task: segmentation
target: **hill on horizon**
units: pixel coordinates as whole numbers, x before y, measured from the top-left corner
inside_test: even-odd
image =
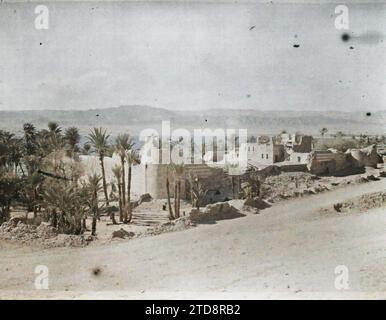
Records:
[[[22,130],[23,123],[30,122],[38,128],[46,127],[49,121],[57,121],[62,127],[77,126],[84,135],[93,127],[106,127],[112,135],[128,131],[134,135],[138,135],[140,131],[146,128],[157,129],[160,133],[162,121],[169,120],[173,129],[182,128],[189,130],[207,128],[220,128],[247,129],[249,134],[275,134],[283,130],[290,132],[295,132],[299,131],[305,134],[318,134],[321,128],[326,127],[332,133],[339,131],[349,134],[377,134],[381,135],[386,133],[386,110],[374,112],[370,114],[366,112],[314,111],[263,111],[247,109],[223,109],[219,108],[207,110],[187,111],[159,108],[143,105],[125,105],[113,108],[80,110],[35,110],[13,111],[0,111],[0,129],[17,132]]]

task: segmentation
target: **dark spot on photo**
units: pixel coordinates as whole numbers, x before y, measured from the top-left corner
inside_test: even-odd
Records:
[[[371,116],[371,112],[367,112],[366,115],[367,116]]]
[[[254,29],[255,28],[255,24],[253,27],[252,25],[249,29],[250,31]]]
[[[249,98],[251,97],[251,94],[247,94],[246,97]]]
[[[293,47],[295,48],[297,48],[301,45],[297,44],[294,44]]]
[[[353,50],[355,48],[352,46],[350,46],[349,49]]]
[[[99,114],[96,114],[96,117],[99,117]]]
[[[92,269],[92,273],[95,277],[96,276],[100,275],[101,271],[102,271],[101,268],[97,267],[95,267]]]
[[[208,122],[207,118],[206,120],[205,118],[205,122]]]
[[[39,44],[40,46],[44,44],[42,43],[41,41]]]
[[[350,36],[348,33],[345,33],[341,35],[341,37],[342,41],[346,42],[350,40],[351,37]]]

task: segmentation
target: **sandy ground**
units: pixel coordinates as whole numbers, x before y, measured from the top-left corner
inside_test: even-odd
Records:
[[[378,181],[357,185],[349,185],[345,188],[277,203],[256,215],[204,225],[183,231],[83,248],[58,248],[45,250],[0,243],[0,298],[55,298],[78,299],[101,298],[135,299],[158,298],[166,299],[179,298],[197,299],[210,298],[386,298],[386,208],[372,210],[364,213],[348,214],[323,214],[321,209],[331,207],[335,202],[347,200],[363,194],[386,189],[386,178]],[[49,290],[38,290],[34,288],[35,275],[34,270],[37,265],[46,265],[49,269]],[[335,268],[340,265],[347,266],[349,288],[341,290],[335,288]],[[96,275],[92,272],[95,267],[101,271]]]

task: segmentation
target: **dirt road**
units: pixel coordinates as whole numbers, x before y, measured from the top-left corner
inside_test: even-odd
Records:
[[[0,245],[0,298],[6,298],[140,298],[273,298],[347,298],[385,297],[386,287],[386,209],[377,209],[364,213],[347,215],[331,214],[322,214],[319,209],[365,193],[386,190],[386,180],[349,186],[342,189],[278,203],[256,215],[220,222],[214,225],[201,225],[192,229],[157,236],[77,249],[65,248],[41,250]],[[37,265],[47,265],[49,272],[49,290],[36,290],[34,286],[35,277],[34,270]],[[339,290],[335,287],[336,267],[341,265],[347,268],[348,289]],[[96,274],[92,271],[96,268],[100,271]]]

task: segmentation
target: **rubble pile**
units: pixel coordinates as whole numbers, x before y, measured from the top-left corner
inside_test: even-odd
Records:
[[[332,206],[336,212],[343,213],[363,212],[368,210],[382,207],[386,205],[386,192],[377,192],[368,194],[343,202],[336,203]]]
[[[3,223],[0,227],[0,239],[15,241],[24,244],[31,244],[46,247],[82,247],[87,245],[94,238],[90,237],[85,237],[82,235],[74,235],[58,234],[58,230],[47,223],[43,222],[38,226],[24,223],[22,218],[13,218],[8,221]]]
[[[244,202],[242,208],[243,211],[248,211],[256,213],[259,213],[259,209],[260,210],[267,208],[271,206],[269,203],[258,197],[256,197],[252,199],[248,199],[244,200]]]
[[[193,222],[200,223],[207,222],[211,222],[219,220],[231,219],[241,217],[245,215],[242,214],[234,207],[229,204],[229,202],[219,202],[217,203],[208,205],[204,208],[199,210],[195,208],[191,210],[190,214],[190,218]]]
[[[174,220],[172,220],[168,222],[162,223],[152,228],[150,228],[146,231],[144,235],[146,236],[153,235],[157,235],[168,232],[182,231],[190,228],[195,226],[195,225],[189,217],[184,216]]]
[[[129,232],[122,228],[119,228],[121,229],[112,232],[112,238],[118,238],[122,239],[127,238],[131,238],[135,236],[134,232]]]
[[[266,199],[271,202],[274,202],[282,199],[286,199],[303,195],[304,194],[312,194],[324,191],[330,188],[325,184],[315,175],[309,173],[299,172],[289,172],[287,173],[283,173],[279,175],[267,177],[262,185],[261,190],[262,197]]]

